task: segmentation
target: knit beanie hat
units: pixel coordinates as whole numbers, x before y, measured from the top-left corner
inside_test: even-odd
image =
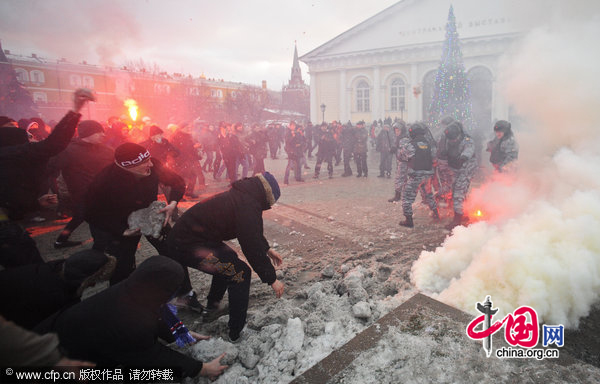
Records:
[[[268,172],[264,172],[258,176],[261,181],[266,192],[268,202],[270,206],[273,206],[280,196],[280,188],[277,181],[273,175]]]
[[[126,168],[133,167],[146,162],[150,160],[150,153],[147,149],[142,146],[138,144],[128,142],[123,144],[122,144],[115,149],[115,162],[120,166]]]
[[[26,131],[22,129],[15,127],[0,127],[0,147],[6,147],[10,146],[23,144],[28,142],[28,135]]]
[[[165,304],[160,307],[159,313],[162,319],[167,325],[169,329],[176,339],[176,343],[179,347],[183,347],[188,344],[192,343],[196,341],[191,335],[186,327],[183,323],[177,316],[177,311],[176,307],[172,304]]]
[[[163,130],[159,127],[156,125],[152,125],[150,128],[149,132],[149,136],[151,137],[156,135],[164,133],[163,132]]]
[[[84,120],[79,123],[78,128],[78,135],[80,139],[88,137],[96,133],[104,132],[102,125],[96,121],[92,120]]]

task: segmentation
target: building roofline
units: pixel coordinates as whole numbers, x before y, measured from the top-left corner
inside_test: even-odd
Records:
[[[344,40],[359,32],[373,23],[377,21],[385,15],[387,16],[388,11],[393,8],[402,6],[403,7],[407,6],[415,0],[401,0],[396,3],[386,8],[372,16],[362,22],[339,34],[332,39],[329,40],[323,44],[303,55],[298,59],[306,63],[306,59],[310,59],[310,56],[314,56],[319,54],[319,52]]]

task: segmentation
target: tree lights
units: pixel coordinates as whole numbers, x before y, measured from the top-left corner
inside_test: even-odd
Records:
[[[429,122],[432,127],[439,127],[439,123],[442,118],[449,115],[460,121],[468,132],[473,130],[472,109],[469,84],[465,71],[459,41],[455,18],[452,5],[449,11],[448,20],[446,26],[446,32],[442,55],[435,81],[432,100],[429,109]]]

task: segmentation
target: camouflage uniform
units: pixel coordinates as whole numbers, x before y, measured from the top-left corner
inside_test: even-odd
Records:
[[[409,144],[410,144],[410,140],[407,136],[399,140],[398,145],[397,162],[397,168],[395,177],[394,182],[395,191],[401,193],[408,177],[408,173],[409,169],[407,160],[401,160],[401,156],[405,156],[400,149]]]
[[[518,145],[513,135],[509,135],[499,139],[497,137],[488,143],[487,147],[487,151],[491,152],[490,161],[497,172],[505,172],[511,168],[515,163],[518,157],[518,152],[519,150]]]
[[[431,148],[424,135],[419,135],[410,140],[401,140],[397,158],[402,162],[405,163],[408,170],[407,175],[407,179],[403,186],[402,193],[402,204],[403,214],[408,218],[413,216],[412,205],[416,198],[417,192],[420,191],[426,202],[436,217],[437,215],[437,206],[431,191],[427,192],[425,185],[434,173],[432,163]],[[429,158],[419,166],[412,161],[416,158],[417,150],[416,145],[426,152]]]
[[[437,173],[439,177],[439,189],[437,193],[437,197],[444,200],[449,201],[451,200],[452,191],[452,187],[454,180],[454,172],[448,164],[447,153],[447,140],[443,132],[438,143],[437,156]]]
[[[453,206],[455,215],[463,216],[463,204],[469,189],[471,180],[477,168],[477,160],[475,156],[475,144],[469,135],[463,135],[461,140],[455,143],[448,142],[448,164],[454,173],[455,176],[452,188]]]

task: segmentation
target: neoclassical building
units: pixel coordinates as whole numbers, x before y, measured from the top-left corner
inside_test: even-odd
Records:
[[[453,5],[467,77],[470,81],[475,124],[483,127],[488,126],[496,119],[510,119],[511,113],[508,103],[503,97],[498,78],[502,57],[536,23],[543,19],[544,3],[540,0],[517,1],[507,0],[402,0],[299,58],[309,66],[310,82],[310,118],[314,122],[337,120],[357,122],[399,117],[409,122],[426,118],[428,106],[432,97],[434,83],[442,52],[449,9]],[[537,11],[532,18],[531,10]]]

